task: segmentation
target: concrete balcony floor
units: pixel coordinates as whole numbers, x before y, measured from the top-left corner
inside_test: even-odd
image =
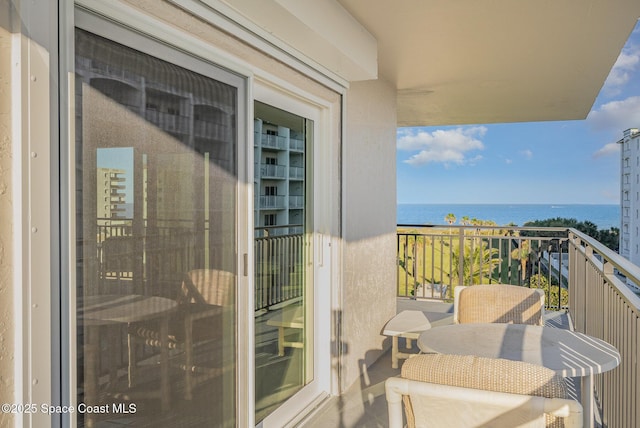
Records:
[[[380,357],[374,364],[361,374],[359,381],[355,383],[341,396],[331,398],[326,402],[311,416],[300,425],[306,428],[348,428],[352,427],[369,428],[388,427],[388,416],[384,385],[387,378],[400,375],[400,369],[391,369],[391,354],[390,349]],[[453,305],[440,302],[414,300],[398,297],[397,312],[405,310],[418,310],[434,312],[453,312]],[[558,328],[570,328],[568,313],[562,312],[546,312],[546,324]],[[579,388],[580,383],[578,378],[566,378],[570,394],[574,399],[580,396]],[[404,339],[400,339],[399,345],[401,349],[405,346]],[[595,414],[596,426],[599,426],[599,416]],[[418,352],[417,346],[413,343],[413,352]]]

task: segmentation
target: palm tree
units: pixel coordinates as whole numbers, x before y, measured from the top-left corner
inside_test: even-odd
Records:
[[[507,229],[500,230],[500,234],[506,236],[515,236],[519,235],[519,232],[513,229],[514,228],[519,226],[513,222],[511,222],[506,225]]]
[[[456,217],[453,213],[449,213],[445,216],[444,220],[450,225],[454,224],[456,221]]]
[[[453,213],[449,213],[445,216],[444,220],[450,225],[453,225],[456,221],[456,217]],[[449,232],[450,236],[451,235],[452,231],[450,227]]]
[[[458,278],[458,282],[464,285],[481,284],[484,278],[490,278],[494,269],[500,262],[498,248],[489,248],[487,242],[482,241],[477,245],[472,245],[472,241],[467,241],[464,245],[462,258],[458,247],[454,248],[451,255],[451,270],[450,275],[454,278]],[[462,263],[462,269],[463,275],[461,282],[459,276],[460,263]]]
[[[511,253],[511,257],[520,261],[521,275],[521,279],[524,281],[526,278],[526,271],[527,263],[529,258],[530,250],[530,244],[528,240],[524,240],[520,242],[519,247],[514,249]]]

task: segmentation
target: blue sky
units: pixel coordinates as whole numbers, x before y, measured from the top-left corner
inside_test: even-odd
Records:
[[[578,121],[523,123],[439,127],[399,128],[397,136],[397,203],[482,203],[619,204],[620,166],[619,149],[615,143],[621,139],[625,128],[640,128],[640,25],[636,25],[586,119]]]

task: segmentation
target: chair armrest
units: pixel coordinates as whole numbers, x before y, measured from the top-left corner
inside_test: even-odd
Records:
[[[203,338],[212,338],[222,334],[219,329],[221,324],[213,320],[221,318],[223,311],[223,306],[212,305],[186,304],[187,310],[183,315],[184,329],[184,341],[187,349],[191,349],[194,342]],[[210,326],[208,321],[204,321],[204,329],[201,320],[206,320],[211,318],[212,322]]]
[[[440,402],[435,408],[440,409],[444,403],[463,402],[483,408],[490,406],[495,408],[497,417],[503,417],[505,421],[514,421],[511,410],[517,410],[531,416],[537,415],[541,416],[544,413],[564,418],[565,427],[577,428],[582,427],[582,406],[577,401],[570,399],[550,398],[467,388],[416,381],[398,377],[391,377],[385,383],[385,390],[388,402],[389,418],[389,427],[396,428],[403,426],[401,401],[403,395],[416,396],[427,398],[434,403]],[[458,423],[476,423],[474,412],[462,412],[465,414],[447,414],[447,421],[452,422],[454,418]],[[421,402],[420,406],[424,411],[426,402]],[[437,416],[431,413],[436,421]]]
[[[385,387],[386,397],[388,404],[389,424],[389,428],[403,428],[402,405],[402,396],[408,394],[408,388],[404,378],[390,377],[385,383]]]
[[[215,305],[208,305],[189,304],[185,305],[186,309],[184,317],[185,321],[190,322],[219,315],[222,313],[223,307]]]
[[[539,325],[544,326],[545,322],[545,294],[544,290],[540,289],[535,289],[535,291],[539,293],[540,297],[541,311],[541,315]]]
[[[456,285],[454,289],[454,306],[453,323],[455,324],[459,324],[459,302],[460,294],[463,290],[467,288],[467,286],[457,285]]]
[[[570,399],[546,398],[544,409],[545,413],[564,418],[564,428],[579,428],[583,427],[583,409],[580,403]]]

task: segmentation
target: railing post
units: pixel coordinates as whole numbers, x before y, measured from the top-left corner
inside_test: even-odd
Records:
[[[405,235],[404,248],[404,259],[405,281],[405,295],[408,295],[408,285],[409,281],[408,266],[409,261],[408,252],[408,235],[409,234]]]
[[[400,242],[401,236],[400,232],[396,230],[397,245],[396,254],[396,296],[401,296],[399,287],[400,281],[400,268],[401,264],[400,259]]]
[[[412,269],[412,273],[414,284],[414,294],[413,298],[415,299],[417,298],[418,280],[418,269],[417,265],[418,259],[418,255],[417,246],[418,236],[417,234],[412,237],[414,238],[413,243],[412,250],[413,258]]]
[[[465,254],[464,247],[464,227],[459,227],[458,230],[459,239],[458,240],[459,251],[458,281],[458,285],[464,285],[464,258]]]

